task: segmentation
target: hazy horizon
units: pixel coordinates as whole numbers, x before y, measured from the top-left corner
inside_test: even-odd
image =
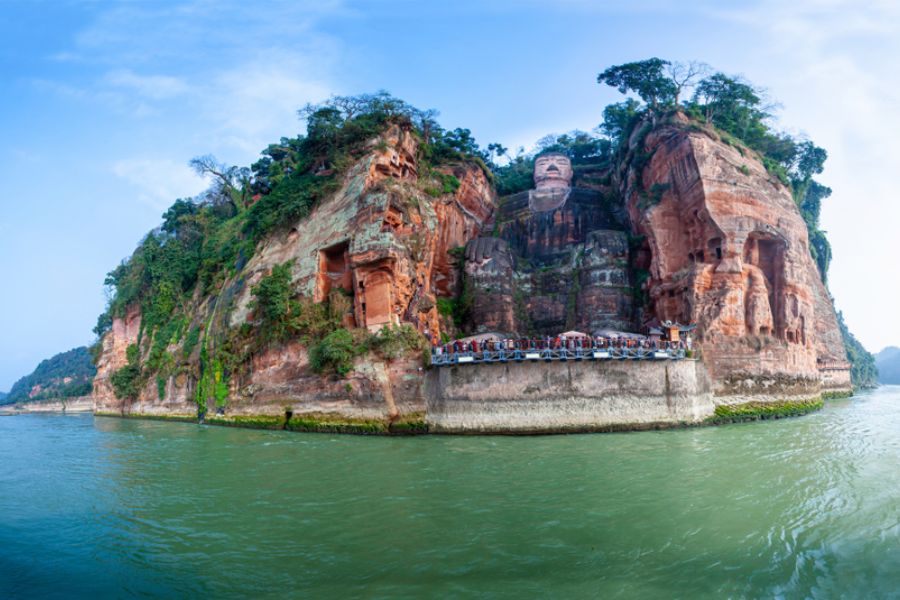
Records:
[[[414,2],[268,2],[263,8],[209,1],[101,3],[74,0],[56,3],[7,2],[0,22],[2,74],[0,176],[8,185],[0,214],[0,253],[8,282],[0,303],[0,390],[5,391],[46,357],[92,342],[91,330],[104,307],[103,276],[130,254],[175,198],[194,196],[207,185],[186,166],[191,157],[211,153],[224,162],[248,166],[267,144],[302,131],[296,109],[334,94],[354,94],[384,89],[418,107],[438,109],[443,127],[468,127],[482,146],[495,142],[528,149],[543,135],[597,127],[604,106],[622,99],[616,91],[596,84],[596,74],[610,65],[656,56],[672,60],[700,60],[725,73],[743,75],[779,102],[778,127],[810,138],[830,153],[821,181],[834,190],[822,205],[822,224],[835,250],[828,285],[853,334],[873,353],[900,342],[900,316],[892,308],[900,283],[889,274],[894,224],[900,222],[890,167],[900,153],[892,138],[900,123],[894,107],[900,92],[889,58],[900,45],[900,7],[884,2],[799,1],[787,6],[773,0],[733,3],[636,2],[627,8],[611,2],[462,1],[446,7]]]

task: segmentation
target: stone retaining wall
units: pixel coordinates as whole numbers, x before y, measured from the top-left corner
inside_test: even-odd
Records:
[[[698,360],[677,361],[541,362],[472,365],[432,369],[426,376],[426,420],[432,432],[475,433],[526,433],[636,429],[697,423],[714,414],[714,403],[706,370]]]
[[[835,369],[828,368],[824,369],[820,369],[820,374],[823,391],[831,393],[842,393],[852,392],[853,388],[851,380],[851,373],[850,369]]]

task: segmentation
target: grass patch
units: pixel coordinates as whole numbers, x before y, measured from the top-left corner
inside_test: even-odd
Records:
[[[830,400],[850,398],[854,395],[854,391],[826,391],[828,392],[823,392],[821,396],[823,400]]]
[[[825,402],[820,398],[810,400],[797,401],[763,402],[752,402],[736,405],[720,405],[715,408],[715,414],[706,421],[711,424],[717,424],[782,418],[803,415],[821,409]]]

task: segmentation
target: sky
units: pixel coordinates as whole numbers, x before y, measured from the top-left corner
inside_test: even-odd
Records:
[[[191,157],[210,154],[229,164],[250,165],[268,143],[303,132],[295,110],[331,96],[386,90],[418,107],[438,109],[443,127],[468,127],[483,146],[490,142],[529,149],[542,135],[597,127],[603,106],[622,99],[615,90],[596,84],[596,75],[610,65],[657,56],[676,61],[700,60],[721,71],[745,76],[779,102],[778,126],[790,133],[806,135],[830,153],[821,181],[834,190],[822,209],[822,222],[835,251],[828,284],[851,329],[871,352],[900,343],[900,286],[894,242],[900,220],[896,172],[900,162],[900,86],[895,61],[900,54],[900,5],[892,0],[591,1],[585,0],[455,0],[451,2],[399,0],[186,1],[6,0],[0,4],[0,264],[0,391],[55,353],[93,342],[91,330],[105,306],[104,275],[130,254],[176,198],[198,195],[207,185],[186,166]]]

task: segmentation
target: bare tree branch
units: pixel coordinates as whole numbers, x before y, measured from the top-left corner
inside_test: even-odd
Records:
[[[691,61],[685,62],[674,62],[667,65],[666,70],[668,75],[675,87],[674,103],[677,107],[682,93],[693,86],[696,80],[705,76],[711,72],[711,68],[708,64],[698,61]]]

